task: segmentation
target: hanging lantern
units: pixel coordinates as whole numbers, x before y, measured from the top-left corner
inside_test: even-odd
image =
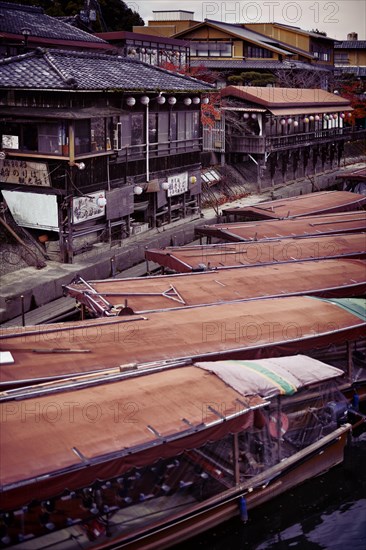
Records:
[[[195,176],[191,176],[189,179],[189,183],[193,185],[194,184],[197,182],[197,177]]]
[[[192,103],[196,105],[200,103],[200,98],[198,97],[194,97],[192,101],[194,102]]]
[[[281,125],[285,125],[286,124],[286,120],[285,119],[281,119],[280,123]]]
[[[136,99],[133,97],[127,97],[126,101],[127,105],[131,107],[135,105],[136,103]]]
[[[167,190],[168,190],[170,185],[169,182],[166,181],[161,183],[161,188],[166,191]]]
[[[314,116],[312,115],[310,115],[309,119],[310,121],[314,121]]]
[[[352,113],[350,111],[348,114],[349,119],[350,118],[352,117]]]
[[[186,98],[184,98],[184,103],[186,106],[190,106],[192,102],[192,99],[188,97]]]
[[[207,98],[203,98],[202,100],[202,104],[208,104],[209,102],[209,98],[205,97]]]
[[[141,104],[147,106],[149,104],[150,100],[148,96],[142,96],[140,99]]]
[[[293,123],[293,119],[292,118],[288,118],[290,119],[287,119],[287,124],[291,125]]]
[[[161,105],[165,104],[166,100],[167,99],[163,96],[159,95],[157,98],[157,102],[160,106]]]
[[[345,114],[343,113],[341,113],[340,116],[343,120],[345,118]]]
[[[298,127],[299,123],[299,122],[295,120],[293,124],[294,127]]]
[[[106,206],[107,202],[106,198],[102,196],[100,197],[98,197],[96,202],[98,207],[102,208]]]
[[[320,116],[319,115],[315,115],[315,120],[318,121],[320,120]]]
[[[257,120],[257,114],[256,113],[252,113],[251,116],[251,118],[255,120],[256,118]]]
[[[138,186],[135,186],[133,190],[134,194],[139,195],[141,195],[143,191],[142,187]]]
[[[307,117],[304,118],[304,123],[307,124],[309,123],[309,118]]]
[[[244,113],[243,117],[244,119],[248,119],[250,115],[248,114],[250,113]]]
[[[327,113],[324,117],[325,120],[329,120],[329,116]]]
[[[171,95],[168,99],[168,103],[171,105],[175,105],[177,101],[176,97],[172,96]]]

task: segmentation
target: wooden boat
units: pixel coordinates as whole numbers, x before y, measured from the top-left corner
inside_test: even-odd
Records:
[[[339,213],[318,216],[307,216],[297,218],[274,220],[264,220],[248,222],[226,223],[199,226],[195,230],[195,234],[199,237],[206,236],[209,245],[212,238],[220,239],[226,242],[257,241],[265,239],[281,239],[289,237],[302,237],[334,235],[340,233],[352,233],[366,231],[366,213],[363,211]]]
[[[109,379],[75,379],[72,386],[66,382],[7,392],[0,397],[2,428],[1,463],[1,534],[4,547],[19,547],[23,550],[96,548],[163,549],[189,538],[239,514],[244,522],[253,508],[342,462],[344,449],[351,426],[346,417],[348,404],[333,382],[344,373],[340,370],[305,356],[294,356],[274,360],[194,364],[172,368],[156,365],[154,371],[132,372]]]
[[[299,196],[263,202],[251,206],[235,207],[231,207],[223,210],[223,214],[228,219],[234,219],[234,221],[247,219],[282,219],[301,216],[339,212],[361,209],[366,205],[366,196],[346,191],[322,191]]]
[[[1,375],[1,389],[17,387],[64,378],[71,378],[79,374],[101,373],[113,369],[118,371],[127,365],[184,359],[193,360],[250,359],[302,352],[339,343],[357,341],[364,338],[366,325],[365,299],[334,299],[330,300],[302,296],[262,299],[245,302],[236,302],[163,311],[129,317],[113,317],[74,322],[3,329],[0,336],[2,356]]]
[[[281,239],[266,241],[235,243],[220,245],[198,245],[146,250],[145,255],[146,260],[156,263],[163,267],[176,272],[185,273],[215,269],[271,264],[277,265],[282,262],[292,262],[308,260],[335,259],[348,258],[361,259],[366,257],[366,233],[357,233],[328,236],[323,236],[303,238]]]
[[[101,280],[93,281],[85,281],[79,276],[71,283],[64,286],[64,293],[86,307],[90,314],[97,317],[150,312],[156,310],[175,309],[215,303],[249,300],[258,298],[309,294],[328,298],[366,295],[366,260],[337,259],[333,260],[311,261],[276,265],[256,266],[243,269],[230,269],[200,273]]]

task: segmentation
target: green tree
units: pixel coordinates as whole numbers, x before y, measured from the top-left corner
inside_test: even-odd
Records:
[[[233,75],[228,77],[228,81],[230,84],[239,85],[265,86],[268,84],[272,84],[276,82],[276,78],[273,74],[269,73],[262,73],[254,71],[245,71],[238,75]]]

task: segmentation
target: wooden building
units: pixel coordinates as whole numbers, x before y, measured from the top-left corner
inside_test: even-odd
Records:
[[[173,65],[180,69],[185,69],[190,64],[190,48],[186,41],[167,37],[158,37],[148,33],[145,27],[141,27],[146,31],[142,33],[124,31],[120,31],[96,33],[96,36],[103,39],[116,48],[119,55],[154,65],[159,66],[168,66]]]
[[[225,133],[226,162],[237,166],[242,163],[256,166],[258,185],[264,179],[276,184],[302,177],[313,176],[318,172],[330,169],[340,163],[345,142],[363,138],[365,130],[356,130],[348,121],[352,109],[348,100],[337,95],[318,89],[277,88],[238,86],[228,86],[221,91],[222,98],[225,103],[223,110],[226,122]]]
[[[0,135],[2,152],[0,178],[3,197],[17,224],[33,229],[38,236],[45,233],[48,240],[59,244],[61,261],[71,262],[74,254],[91,242],[119,240],[157,225],[162,225],[198,212],[200,205],[200,164],[201,142],[200,107],[203,93],[212,91],[212,87],[206,83],[127,58],[99,53],[38,49],[32,52],[0,61]]]

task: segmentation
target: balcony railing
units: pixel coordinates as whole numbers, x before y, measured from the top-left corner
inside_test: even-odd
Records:
[[[319,130],[312,132],[279,136],[229,136],[226,142],[226,148],[227,152],[257,153],[262,154],[274,151],[309,146],[341,140],[353,140],[360,139],[365,136],[366,130],[355,130],[350,127],[348,128],[336,128],[323,130]]]

